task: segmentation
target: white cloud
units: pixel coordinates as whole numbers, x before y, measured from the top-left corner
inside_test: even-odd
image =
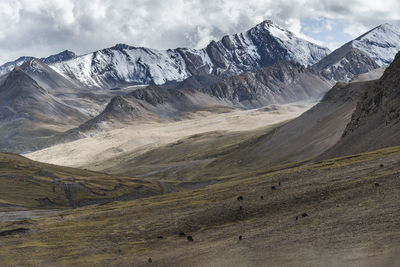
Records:
[[[358,36],[366,32],[369,28],[360,23],[353,23],[349,25],[344,29],[345,34],[346,33],[347,33],[352,36]]]
[[[377,1],[347,0],[300,0],[296,1],[254,0],[250,1],[236,0],[217,0],[213,1],[191,0],[93,0],[89,1],[75,0],[0,0],[0,62],[11,60],[23,55],[44,56],[67,49],[80,53],[84,53],[111,46],[117,43],[126,43],[132,45],[164,49],[179,47],[203,47],[212,39],[218,39],[226,34],[243,31],[266,19],[271,19],[302,37],[318,43],[323,43],[304,35],[300,23],[302,19],[324,17],[330,22],[341,20],[347,22],[346,32],[355,37],[367,29],[382,23],[400,20],[400,4],[398,0],[388,0],[383,4]],[[323,30],[330,30],[335,25],[327,24]],[[324,45],[337,44],[333,41]]]

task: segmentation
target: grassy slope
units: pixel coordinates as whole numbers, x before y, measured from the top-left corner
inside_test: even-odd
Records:
[[[18,155],[6,153],[0,153],[0,205],[4,207],[11,206],[19,206],[31,208],[37,208],[41,207],[81,205],[87,204],[91,201],[104,201],[108,199],[132,198],[157,194],[161,192],[160,188],[156,183],[147,181],[143,179],[136,179],[129,177],[109,175],[101,173],[46,164],[33,161]],[[67,197],[67,190],[71,196],[69,201]]]
[[[400,193],[399,172],[400,146],[374,152],[307,164],[298,163],[250,172],[243,171],[227,181],[196,190],[177,192],[138,200],[87,207],[66,211],[60,215],[47,217],[39,221],[30,221],[0,224],[2,231],[23,227],[31,229],[27,232],[0,238],[0,261],[5,265],[15,264],[38,265],[92,266],[96,265],[147,266],[147,257],[152,257],[154,266],[283,266],[342,266],[346,264],[355,265],[368,263],[374,266],[395,262],[393,256],[400,244],[399,209]],[[192,235],[195,241],[191,243],[177,235],[181,231]],[[304,218],[300,216],[304,211],[310,216]],[[240,195],[244,197],[243,202],[235,199]],[[243,235],[243,241],[238,240],[238,235]],[[259,200],[262,194],[265,200]],[[277,186],[275,191],[270,186]],[[157,239],[161,234],[164,239]],[[375,187],[377,181],[381,186]]]

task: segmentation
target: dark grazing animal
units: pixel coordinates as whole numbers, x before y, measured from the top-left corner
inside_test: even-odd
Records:
[[[193,236],[187,236],[187,240],[191,242],[193,242],[194,241],[192,237]]]
[[[238,201],[242,201],[243,200],[243,196],[238,196],[237,199]]]
[[[239,240],[242,240],[242,235],[240,235],[239,238]]]
[[[303,218],[308,216],[308,214],[306,213],[302,213],[302,215],[301,215]]]
[[[276,186],[271,186],[272,191],[273,190],[276,190]]]
[[[183,232],[179,232],[179,236],[181,236],[181,237],[185,236],[185,233]]]
[[[148,263],[152,263],[152,258],[148,258]]]

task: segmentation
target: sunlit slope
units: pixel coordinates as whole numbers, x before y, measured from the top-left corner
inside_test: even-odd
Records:
[[[154,195],[160,193],[161,189],[156,183],[146,181],[146,180],[127,177],[109,175],[101,173],[46,164],[33,161],[18,155],[6,153],[0,153],[0,206],[5,207],[45,208],[56,207],[74,207],[97,203],[102,203],[117,200],[121,200],[132,199]]]

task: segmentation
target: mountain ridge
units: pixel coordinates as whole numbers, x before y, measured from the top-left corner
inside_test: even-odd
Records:
[[[10,72],[16,67],[18,67],[24,64],[24,63],[37,58],[30,56],[23,56],[14,61],[7,62],[0,66],[0,77]],[[44,58],[40,58],[40,59],[43,63],[50,64],[58,62],[67,60],[73,58],[77,56],[74,52],[67,50],[65,50],[61,52]]]
[[[180,81],[194,75],[201,75],[212,74],[220,76],[228,76],[268,66],[279,60],[291,61],[307,66],[315,63],[329,53],[329,49],[312,43],[297,37],[291,32],[286,30],[270,21],[266,20],[245,32],[224,36],[218,41],[212,41],[203,49],[180,48],[164,50],[151,49],[120,44],[80,56],[76,56],[62,52],[68,56],[68,60],[54,61],[56,57],[52,57],[51,65],[65,75],[77,80],[89,87],[100,87],[110,89],[123,86],[139,84],[163,84],[170,81]]]
[[[313,68],[320,72],[323,76],[329,80],[349,82],[354,76],[365,73],[391,63],[397,53],[400,49],[400,30],[390,24],[386,23],[378,26],[372,29],[353,40],[352,40],[335,50],[317,63],[313,65]]]
[[[268,67],[262,68],[252,72],[246,72],[239,75],[228,77],[214,84],[198,88],[165,89],[161,86],[153,85],[135,90],[123,96],[114,97],[108,104],[102,113],[67,133],[67,140],[79,138],[91,133],[111,128],[118,127],[122,124],[128,124],[140,120],[168,121],[181,120],[187,112],[193,112],[212,107],[222,107],[245,109],[259,108],[271,104],[283,104],[300,101],[309,101],[322,96],[332,85],[317,73],[297,63],[279,61]]]

